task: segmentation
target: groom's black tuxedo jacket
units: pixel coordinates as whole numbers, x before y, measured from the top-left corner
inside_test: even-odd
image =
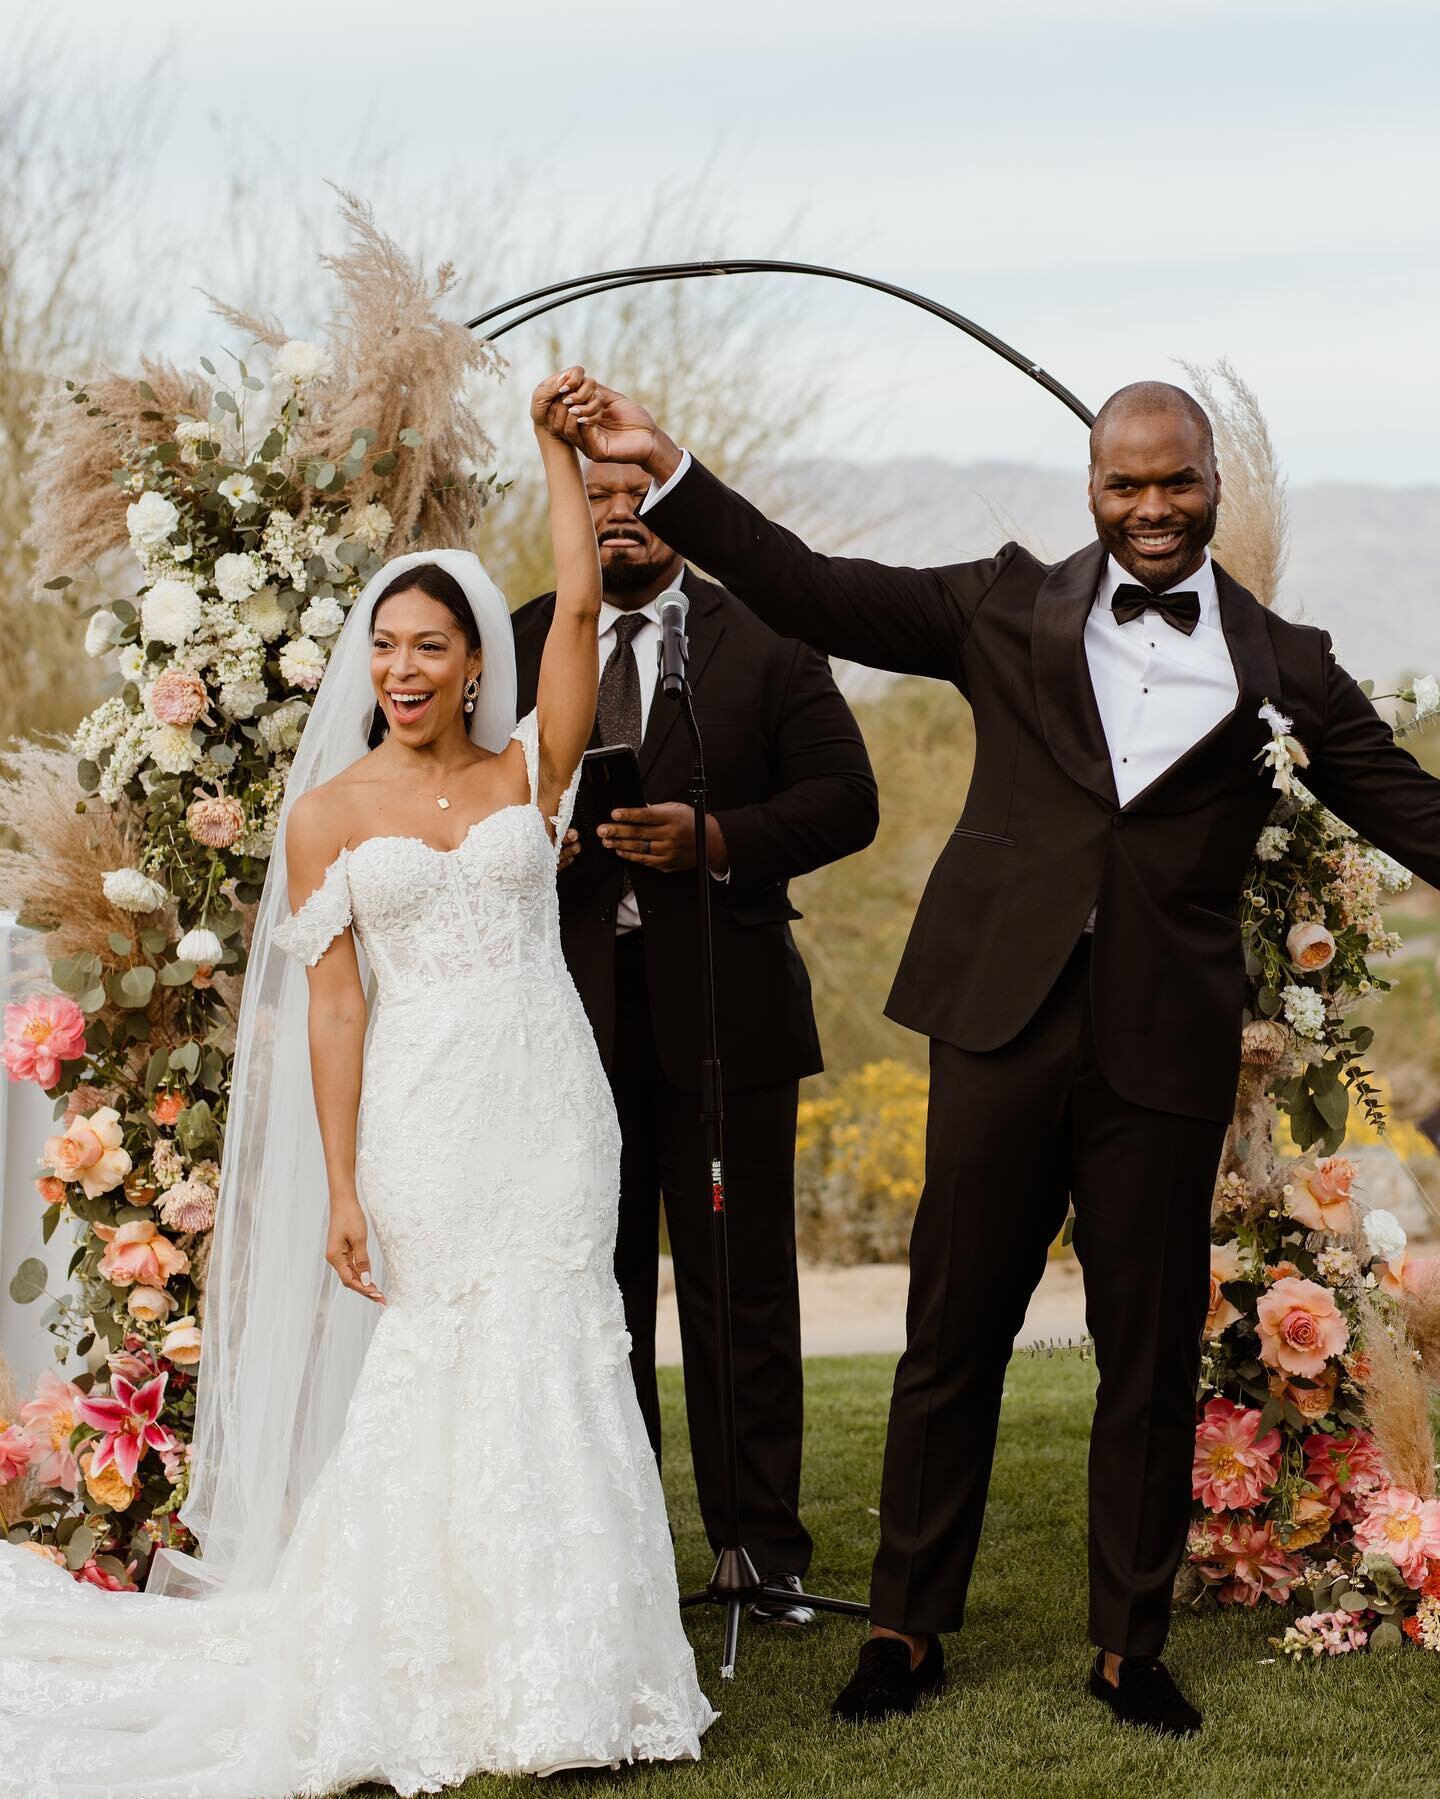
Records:
[[[783,639],[723,589],[687,570],[689,672],[705,751],[711,805],[724,833],[730,857],[730,880],[711,885],[717,1024],[727,1087],[778,1085],[817,1072],[823,1067],[808,975],[788,925],[801,915],[788,899],[788,880],[867,846],[879,820],[876,786],[860,731],[823,658],[803,643]],[[665,1077],[675,1087],[697,1089],[701,1056],[694,875],[631,867],[641,918],[655,1045]],[[615,921],[624,864],[592,843],[558,879],[563,949],[607,1068],[611,1062],[615,1017]],[[689,798],[690,748],[678,708],[656,688],[638,760],[648,803]],[[541,654],[554,612],[553,594],[528,602],[513,615],[520,715],[534,706]]]
[[[973,706],[977,760],[963,812],[928,881],[886,1010],[896,1022],[969,1051],[990,1052],[1011,1041],[1035,1014],[1096,911],[1091,981],[1095,1035],[1104,1076],[1124,1098],[1148,1107],[1222,1122],[1233,1111],[1244,984],[1237,904],[1258,834],[1277,796],[1258,758],[1270,734],[1258,711],[1267,700],[1288,716],[1311,761],[1303,780],[1340,816],[1431,883],[1440,883],[1440,788],[1398,744],[1355,681],[1335,662],[1327,633],[1278,618],[1215,565],[1221,622],[1238,679],[1235,710],[1126,806],[1119,806],[1082,638],[1106,558],[1098,542],[1050,568],[1012,542],[993,559],[933,569],[900,568],[815,554],[697,464],[646,513],[646,524],[688,558],[720,578],[777,631],[804,637],[825,652],[890,670],[951,680]]]

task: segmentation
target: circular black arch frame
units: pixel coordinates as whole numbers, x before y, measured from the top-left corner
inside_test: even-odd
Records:
[[[550,284],[493,307],[466,322],[469,330],[491,327],[484,333],[491,340],[571,302],[611,291],[663,281],[752,273],[801,275],[840,281],[877,291],[931,314],[967,334],[1055,396],[1088,427],[1095,416],[1078,398],[1039,365],[978,324],[937,301],[878,278],[829,267],[782,260],[726,259],[671,263],[597,272]]]

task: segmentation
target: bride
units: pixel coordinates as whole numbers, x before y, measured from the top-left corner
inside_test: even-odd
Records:
[[[205,1547],[204,1561],[161,1551],[146,1594],[105,1595],[23,1548],[0,1544],[0,1793],[18,1799],[284,1799],[379,1780],[406,1794],[437,1792],[472,1775],[695,1758],[712,1717],[682,1628],[661,1488],[632,1386],[614,1273],[619,1133],[599,1057],[559,949],[555,862],[597,697],[598,552],[579,468],[557,422],[582,372],[572,369],[536,389],[531,409],[549,488],[559,593],[533,713],[517,724],[509,615],[474,555],[450,551],[400,556],[368,583],[340,635],[292,771],[251,949],[239,1023],[226,1163],[207,1291],[207,1343],[186,1519]]]

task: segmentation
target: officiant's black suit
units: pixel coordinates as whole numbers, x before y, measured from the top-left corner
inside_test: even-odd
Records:
[[[1258,709],[1268,700],[1288,716],[1311,761],[1303,779],[1332,809],[1426,879],[1440,883],[1440,784],[1422,772],[1333,657],[1327,634],[1272,614],[1216,565],[1219,614],[1239,688],[1235,710],[1138,795],[1121,807],[1087,664],[1083,633],[1107,558],[1098,542],[1050,568],[1013,543],[987,561],[914,570],[817,555],[697,465],[645,512],[645,524],[735,592],[774,628],[869,665],[952,681],[973,707],[977,757],[963,812],[928,881],[886,1011],[932,1040],[926,1183],[913,1230],[907,1350],[896,1372],[871,1599],[874,1622],[917,1636],[958,1626],[979,1534],[1007,1359],[1070,1194],[1101,1381],[1090,1453],[1091,1629],[1095,1642],[1122,1654],[1157,1655],[1166,1635],[1171,1588],[1187,1528],[1196,1376],[1207,1292],[1209,1202],[1237,1080],[1244,978],[1237,902],[1258,834],[1277,796],[1256,757],[1270,737]]]
[[[798,1081],[823,1067],[808,975],[790,930],[789,880],[868,845],[878,819],[876,788],[862,736],[822,657],[802,643],[782,638],[723,589],[686,570],[690,680],[705,748],[711,807],[726,838],[730,879],[711,886],[717,1025],[725,1088],[725,1134],[742,1514],[746,1544],[762,1572],[803,1574],[812,1548],[798,1513],[803,1413],[793,1188]],[[652,1444],[661,1449],[655,1351],[658,1208],[663,1191],[680,1317],[689,1425],[702,1516],[717,1547],[727,1532],[716,1393],[708,1166],[698,1105],[701,1044],[694,875],[626,864],[591,843],[559,879],[562,946],[611,1079],[624,1142],[616,1267],[632,1338],[632,1367]],[[690,748],[678,706],[656,688],[638,760],[647,804],[689,800]],[[514,613],[520,712],[532,707],[554,596],[542,596]],[[628,865],[642,928],[616,937],[616,914]]]

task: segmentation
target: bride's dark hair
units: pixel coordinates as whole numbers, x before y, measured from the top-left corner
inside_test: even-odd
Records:
[[[388,599],[402,592],[417,590],[445,606],[462,629],[468,651],[473,652],[481,648],[481,640],[473,612],[461,583],[445,569],[436,564],[425,563],[400,573],[381,591],[372,605],[369,628],[373,637],[380,609]],[[388,734],[389,727],[382,707],[377,703],[374,708],[367,736],[367,748],[374,749]]]

